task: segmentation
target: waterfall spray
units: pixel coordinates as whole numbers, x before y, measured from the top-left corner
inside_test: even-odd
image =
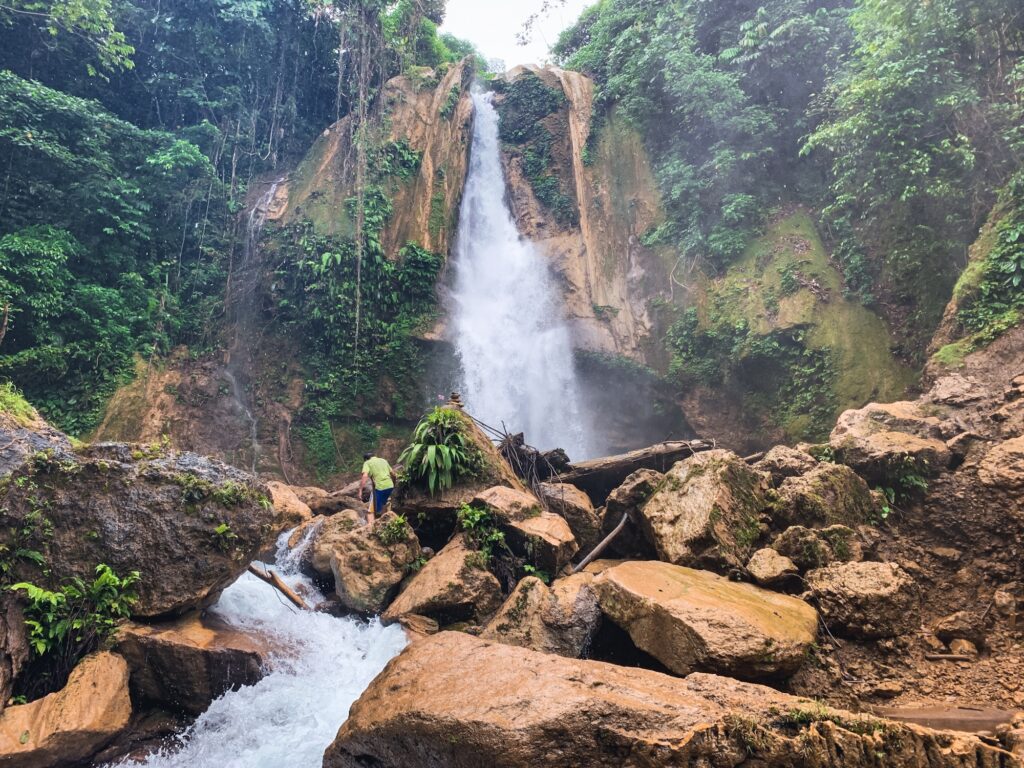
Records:
[[[505,180],[500,158],[498,129],[499,117],[491,101],[493,94],[474,93],[475,120],[470,165],[460,212],[460,224],[455,249],[456,278],[453,294],[453,340],[462,368],[462,388],[468,410],[483,421],[525,433],[528,442],[544,449],[562,447],[575,459],[589,458],[594,450],[591,429],[584,416],[569,331],[562,312],[561,296],[547,263],[535,247],[520,236],[505,199]]]

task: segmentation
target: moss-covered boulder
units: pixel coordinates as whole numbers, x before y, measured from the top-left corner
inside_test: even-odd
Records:
[[[380,618],[386,624],[390,624],[409,614],[421,615],[435,620],[442,626],[458,622],[484,623],[501,605],[503,598],[500,585],[496,577],[483,567],[477,553],[468,547],[461,536],[457,536],[408,580],[401,592]]]
[[[31,455],[0,483],[0,543],[13,552],[34,552],[11,563],[16,578],[51,587],[73,576],[92,581],[98,564],[106,564],[122,577],[136,570],[140,575],[133,613],[144,618],[173,614],[212,603],[224,588],[236,579],[275,535],[275,514],[266,486],[252,476],[214,460],[158,445],[143,446],[109,443],[73,449],[58,447]],[[11,440],[0,428],[0,445]]]
[[[783,445],[777,445],[767,451],[764,456],[753,465],[755,469],[769,474],[776,488],[782,484],[785,479],[798,476],[813,470],[818,463],[817,459],[805,451]]]
[[[640,509],[640,525],[660,559],[673,564],[720,570],[743,568],[765,531],[762,516],[769,507],[769,477],[753,469],[735,454],[725,450],[713,450],[698,454],[673,466],[655,492]]]
[[[602,536],[608,536],[620,523],[625,515],[629,517],[624,529],[611,542],[609,552],[625,557],[637,557],[648,559],[656,557],[652,546],[644,535],[639,523],[641,518],[640,509],[664,482],[665,474],[652,469],[640,469],[632,473],[616,488],[609,494],[605,506],[600,512]]]
[[[404,518],[389,512],[376,520],[372,526],[362,526],[334,539],[330,560],[330,568],[333,576],[336,594],[342,605],[350,610],[366,614],[377,614],[384,610],[397,592],[400,584],[420,558],[421,550],[417,537]]]
[[[802,600],[729,580],[713,573],[656,562],[627,562],[605,570],[593,582],[603,614],[628,633],[637,647],[649,653],[675,673],[685,675],[695,671],[712,671],[747,680],[788,675],[796,671],[817,636],[817,612]]]
[[[829,526],[823,529],[814,529],[798,525],[794,525],[787,528],[772,541],[771,547],[779,554],[791,560],[801,572],[823,567],[835,562],[853,562],[862,560],[863,554],[860,538],[853,529],[841,525]]]
[[[504,533],[507,544],[514,554],[525,559],[530,564],[554,576],[580,549],[566,520],[559,515],[545,511],[532,493],[501,486],[496,486],[479,494],[472,500],[471,505],[488,509],[499,528]]]
[[[540,579],[530,576],[521,580],[498,612],[486,626],[480,636],[485,639],[574,658],[580,658],[589,647],[592,638],[600,625],[602,615],[594,592],[591,586],[594,576],[588,573],[579,573],[556,581],[549,589]]]
[[[876,519],[880,511],[867,483],[848,466],[823,462],[805,474],[785,479],[779,489],[779,501],[775,515],[776,521],[786,524],[814,527],[838,524],[854,527],[869,523]]]

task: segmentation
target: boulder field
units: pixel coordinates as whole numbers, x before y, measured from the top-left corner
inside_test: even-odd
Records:
[[[72,576],[87,578],[100,561],[123,573],[139,570],[138,601],[103,651],[86,656],[53,693],[0,711],[0,764],[69,766],[123,755],[135,727],[151,712],[192,719],[222,693],[258,681],[268,668],[267,642],[214,623],[200,613],[283,529],[293,529],[287,546],[303,551],[300,565],[334,598],[331,610],[402,625],[411,641],[361,696],[324,757],[324,766],[759,766],[1006,767],[1021,765],[1024,751],[1024,700],[1020,610],[1024,600],[1021,435],[1024,380],[1004,391],[976,393],[977,382],[943,379],[918,402],[873,405],[842,415],[828,445],[780,447],[750,458],[694,441],[682,457],[669,444],[575,466],[528,489],[483,436],[470,431],[489,468],[437,496],[406,488],[370,527],[350,486],[333,492],[263,483],[220,463],[160,445],[77,445],[41,423],[6,425],[9,452],[0,451],[5,546],[32,545],[49,568],[29,558],[14,563],[13,577],[52,585]],[[864,714],[883,703],[894,718],[915,718],[906,708],[948,702],[1000,708],[1001,725],[981,738]],[[0,605],[0,693],[7,704],[31,660],[20,601],[9,591]],[[599,545],[604,559],[582,562]],[[46,530],[35,528],[43,508]]]

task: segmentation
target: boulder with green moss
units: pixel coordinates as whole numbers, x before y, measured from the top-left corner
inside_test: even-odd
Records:
[[[594,576],[588,573],[580,573],[555,581],[549,589],[539,578],[530,576],[521,580],[500,609],[483,630],[481,637],[503,643],[579,659],[585,653],[601,622],[601,613],[592,585]]]
[[[640,509],[640,524],[645,535],[653,546],[659,559],[673,564],[720,570],[744,567],[766,529],[764,516],[769,507],[769,476],[753,469],[734,453],[720,449],[701,453],[678,463],[667,473],[658,488]]]
[[[477,495],[471,502],[472,506],[487,508],[505,537],[507,544],[514,554],[524,558],[530,564],[554,576],[580,549],[566,520],[559,515],[543,510],[538,500],[532,493],[502,486],[495,486]]]
[[[840,525],[830,526],[823,529],[814,529],[799,525],[795,525],[787,528],[774,539],[771,546],[776,552],[792,561],[801,572],[823,567],[835,562],[849,562],[862,560],[863,555],[861,541],[853,529]]]
[[[805,474],[785,479],[779,489],[779,502],[775,516],[778,522],[814,527],[839,524],[851,527],[869,523],[877,518],[879,511],[868,484],[848,466],[822,462]]]
[[[139,571],[134,616],[149,617],[173,614],[212,603],[274,537],[276,516],[266,486],[250,475],[216,461],[190,453],[174,451],[162,445],[138,446],[112,443],[73,448],[65,440],[51,440],[50,429],[39,434],[52,447],[29,455],[0,482],[0,542],[10,554],[9,577],[51,588],[72,576],[91,581],[99,564],[107,564],[121,577]],[[0,445],[18,441],[23,435],[0,428]]]

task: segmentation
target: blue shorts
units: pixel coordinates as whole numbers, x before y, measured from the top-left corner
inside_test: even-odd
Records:
[[[394,489],[395,488],[390,488],[383,490],[374,490],[374,513],[379,514],[381,510],[385,507]]]

